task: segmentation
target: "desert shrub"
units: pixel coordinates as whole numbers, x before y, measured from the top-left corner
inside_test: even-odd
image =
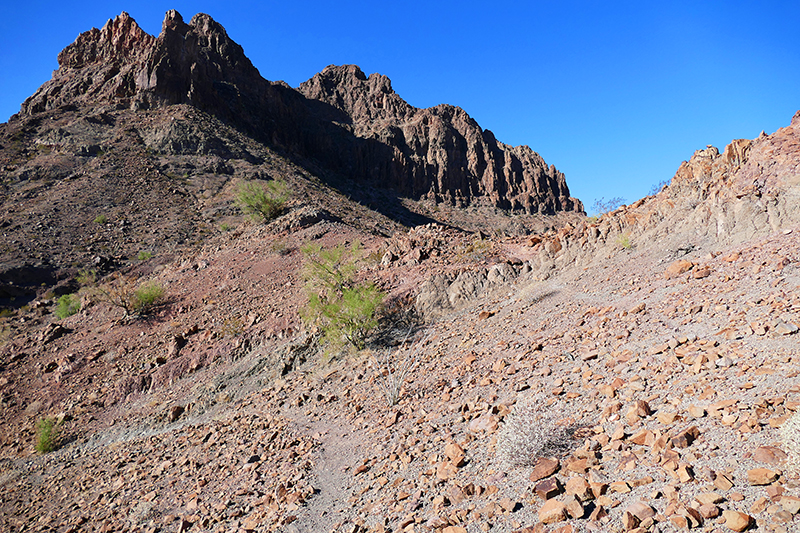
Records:
[[[786,465],[787,469],[794,475],[800,475],[800,412],[797,412],[782,425],[780,429],[780,434],[784,450],[787,454]]]
[[[302,250],[305,256],[303,274],[308,303],[301,312],[301,316],[306,323],[318,325],[324,334],[326,342],[334,345],[341,344],[342,340],[358,349],[364,349],[366,337],[378,324],[377,316],[386,295],[373,282],[360,282],[355,279],[360,248],[359,243],[354,243],[350,248],[342,244],[328,250],[316,245],[306,245]]]
[[[607,201],[602,197],[594,201],[592,208],[592,213],[597,216],[601,216],[604,214],[615,210],[625,203],[626,199],[619,197],[614,197]]]
[[[94,285],[97,281],[97,273],[96,269],[85,269],[79,271],[75,279],[80,285],[85,286],[90,286]]]
[[[511,414],[507,416],[503,425],[497,436],[496,454],[499,462],[504,466],[509,468],[534,465],[539,457],[559,456],[570,450],[572,446],[572,436],[576,430],[573,426],[561,424],[556,412],[530,400],[524,400],[516,404]]]
[[[389,407],[398,404],[403,386],[417,362],[419,354],[419,349],[402,349],[411,333],[410,329],[399,348],[393,352],[389,349],[382,350],[373,357],[373,363],[378,373],[378,383]],[[427,336],[416,346],[421,347],[425,342]]]
[[[43,454],[48,453],[55,450],[58,446],[59,426],[55,418],[48,417],[39,420],[36,424],[35,444],[35,448],[38,453]]]
[[[57,302],[57,306],[54,312],[59,319],[64,319],[77,313],[81,308],[81,304],[79,296],[76,294],[65,294],[60,297]]]
[[[631,249],[633,245],[629,234],[624,233],[617,236],[617,243],[624,249]]]
[[[125,317],[135,317],[147,315],[163,300],[166,292],[163,286],[155,282],[150,282],[137,286],[134,280],[127,278],[121,278],[106,284],[96,287],[94,291],[99,300],[120,308],[125,311]]]
[[[267,182],[245,181],[240,183],[237,193],[236,200],[241,210],[255,220],[262,221],[269,221],[279,216],[289,195],[289,188],[283,181],[273,180]]]
[[[290,246],[282,239],[278,239],[272,243],[271,248],[272,252],[279,256],[284,256],[289,254],[292,250]]]
[[[100,224],[106,224],[108,219],[107,218],[104,214],[99,214],[94,220],[95,223]]]
[[[666,180],[662,180],[652,186],[648,194],[649,195],[655,195],[662,191],[664,188],[668,186],[670,182]]]
[[[137,255],[137,259],[140,261],[146,261],[152,258],[153,257],[153,253],[149,251],[140,251]]]

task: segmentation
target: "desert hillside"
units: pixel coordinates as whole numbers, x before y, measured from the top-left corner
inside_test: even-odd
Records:
[[[796,531],[800,522],[799,433],[796,414],[800,405],[800,113],[773,134],[696,151],[660,192],[595,218],[587,218],[559,172],[528,147],[509,147],[478,126],[460,107],[412,108],[393,91],[387,78],[351,66],[329,67],[296,89],[264,80],[224,29],[205,14],[186,22],[171,10],[158,37],[146,35],[126,13],[84,34],[59,55],[59,69],[0,131],[0,298],[4,310],[0,316],[0,525],[3,531],[519,532]],[[325,343],[322,325],[307,320],[310,299],[323,292],[308,275],[314,254],[359,242],[352,283],[377,287],[386,299],[361,346]],[[240,207],[242,184],[283,182],[290,194],[274,219],[247,218]],[[134,309],[117,295],[157,286],[164,295],[146,309]],[[52,451],[41,449],[43,420],[53,423]],[[63,314],[62,297],[75,294],[75,309]]]

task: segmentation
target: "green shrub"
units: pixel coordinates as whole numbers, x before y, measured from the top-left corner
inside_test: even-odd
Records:
[[[36,437],[35,448],[38,453],[43,454],[48,453],[55,450],[58,446],[59,426],[55,418],[48,417],[39,420],[36,424]]]
[[[101,214],[102,215],[98,215],[94,220],[95,223],[99,224],[103,224],[107,223],[107,218],[105,215]]]
[[[133,305],[134,314],[141,315],[149,313],[165,296],[165,290],[163,286],[155,282],[150,282],[138,287],[134,292],[134,307]]]
[[[355,277],[360,246],[357,242],[348,247],[343,244],[331,249],[323,249],[319,246],[307,245],[302,250],[306,258],[303,274],[306,284],[306,292],[309,302],[301,312],[301,316],[306,323],[318,325],[329,344],[337,345],[344,341],[350,344],[357,349],[363,349],[367,335],[378,325],[377,316],[386,294],[371,282],[356,282]]]
[[[54,312],[59,319],[64,319],[77,313],[81,308],[80,297],[76,294],[65,294],[58,299],[57,306]]]
[[[151,259],[153,256],[152,252],[148,251],[140,251],[137,255],[137,259],[140,261],[145,261]]]
[[[122,278],[95,288],[94,292],[100,301],[106,302],[125,311],[125,317],[135,317],[147,315],[162,301],[166,293],[163,286],[155,282],[146,283],[137,287],[133,280],[126,278]]]
[[[629,234],[625,233],[626,234],[620,234],[617,238],[617,242],[622,248],[627,249],[631,249],[633,245]]]
[[[288,186],[282,181],[273,180],[268,182],[245,181],[239,184],[236,200],[242,212],[257,221],[269,221],[279,216],[283,210],[284,205],[289,196]]]

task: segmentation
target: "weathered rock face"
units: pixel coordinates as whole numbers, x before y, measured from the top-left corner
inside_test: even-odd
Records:
[[[603,216],[597,221],[588,220],[574,227],[566,226],[558,231],[537,238],[532,249],[535,255],[529,264],[544,279],[552,272],[573,265],[584,266],[600,258],[608,258],[624,252],[658,248],[658,254],[670,249],[681,253],[744,242],[757,236],[786,229],[800,221],[800,212],[797,208],[800,192],[800,111],[789,124],[770,135],[763,134],[754,140],[736,139],[721,152],[712,146],[696,151],[690,159],[682,163],[669,185],[656,195],[647,197]]]
[[[322,101],[345,113],[351,120],[346,126],[357,137],[375,140],[392,150],[391,164],[386,167],[370,153],[364,154],[363,166],[378,173],[380,179],[413,196],[429,196],[455,204],[467,204],[474,198],[484,196],[497,207],[535,213],[551,214],[557,211],[582,209],[580,202],[570,197],[564,176],[527,146],[511,147],[497,141],[489,130],[484,130],[461,108],[445,105],[424,109],[413,108],[395,93],[388,78],[376,73],[368,77],[355,65],[328,67],[300,86],[299,90],[309,98]]]
[[[145,33],[126,12],[100,28],[85,32],[59,55],[59,70],[22,106],[22,113],[31,114],[70,105],[108,105],[118,108],[146,109],[187,103],[212,114],[256,138],[305,158],[347,179],[395,189],[402,196],[433,199],[458,206],[477,202],[528,213],[552,214],[558,211],[582,211],[582,203],[571,197],[563,175],[526,146],[510,147],[496,140],[491,132],[483,129],[460,108],[442,105],[427,109],[413,108],[395,93],[388,78],[375,73],[367,78],[357,66],[329,67],[300,86],[299,90],[263,79],[241,49],[212,18],[204,14],[195,15],[187,25],[175,10],[168,12],[157,39]]]

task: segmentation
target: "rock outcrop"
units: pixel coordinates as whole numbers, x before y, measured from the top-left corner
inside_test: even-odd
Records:
[[[365,173],[378,168],[383,181],[412,196],[430,196],[456,205],[469,203],[474,197],[486,196],[493,206],[530,213],[554,214],[557,210],[582,210],[580,202],[570,197],[564,176],[527,146],[512,147],[497,141],[491,131],[483,129],[461,108],[449,105],[440,105],[426,109],[418,109],[405,102],[392,88],[390,79],[377,73],[367,76],[355,65],[328,67],[300,86],[299,90],[309,98],[322,101],[345,113],[350,120],[344,127],[350,130],[356,137],[373,140],[392,149],[391,164],[386,168],[380,160],[381,154],[367,153],[359,160]]]
[[[148,36],[126,12],[102,26],[84,33],[59,54],[59,68],[52,78],[22,105],[22,113],[29,115],[68,106],[104,106],[116,109],[150,109],[185,103],[212,114],[257,139],[313,162],[323,173],[332,172],[347,180],[389,188],[408,198],[428,198],[458,206],[477,203],[527,213],[552,214],[559,211],[583,211],[581,202],[571,197],[563,174],[526,146],[511,147],[500,142],[458,107],[442,105],[427,109],[413,108],[395,93],[388,78],[375,73],[367,78],[357,66],[329,67],[295,89],[265,80],[221,25],[205,14],[195,15],[187,25],[175,10],[167,12],[159,37]]]
[[[712,146],[696,151],[690,159],[682,163],[669,185],[657,194],[641,199],[629,206],[624,206],[594,221],[590,219],[574,227],[566,226],[555,232],[531,238],[533,257],[529,264],[541,278],[547,278],[551,272],[574,265],[581,266],[626,251],[632,252],[657,249],[677,253],[744,242],[757,236],[779,231],[800,222],[797,206],[800,199],[800,116],[798,111],[789,125],[770,135],[763,134],[754,140],[736,139],[721,152]]]

